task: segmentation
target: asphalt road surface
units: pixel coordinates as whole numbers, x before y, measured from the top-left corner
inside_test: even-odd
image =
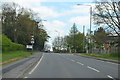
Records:
[[[87,58],[71,54],[67,54],[51,53],[44,53],[41,59],[40,60],[32,70],[26,75],[25,76],[24,78],[110,78],[114,80],[116,79],[114,78],[118,78],[118,64],[109,62],[102,61],[90,58]]]

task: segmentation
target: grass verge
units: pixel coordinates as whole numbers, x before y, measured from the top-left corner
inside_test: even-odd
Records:
[[[101,54],[96,53],[96,54],[91,53],[91,54],[82,53],[81,55],[83,55],[95,57],[103,58],[107,59],[116,60],[120,61],[120,57],[116,56],[113,56],[110,54],[101,53]]]
[[[23,51],[10,51],[8,52],[3,52],[2,55],[2,59],[0,59],[0,63],[3,62],[7,61],[11,59],[17,58],[18,59],[5,63],[6,64],[11,63],[17,61],[26,57],[31,56],[31,52]],[[2,65],[4,65],[3,63]]]

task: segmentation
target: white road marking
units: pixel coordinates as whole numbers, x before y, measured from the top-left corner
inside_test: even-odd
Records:
[[[85,65],[79,62],[77,62],[78,64],[83,65]]]
[[[88,68],[93,70],[97,72],[101,72],[100,71],[96,69],[89,66],[87,66]]]
[[[25,77],[23,78],[27,78],[29,77]]]
[[[75,62],[76,61],[71,59],[71,61]]]
[[[116,80],[112,77],[113,76],[108,75],[106,76],[110,78],[114,80]]]
[[[44,55],[44,52],[43,55],[37,64],[29,73],[30,74],[35,70],[40,63]]]

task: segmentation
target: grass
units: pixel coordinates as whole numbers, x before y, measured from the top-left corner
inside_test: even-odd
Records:
[[[2,61],[2,52],[0,52],[0,64]]]
[[[26,57],[31,56],[31,52],[23,51],[11,51],[9,52],[3,52],[2,55],[2,60],[1,58],[0,62],[2,62],[15,58],[19,58],[16,60],[15,61],[22,59]],[[14,62],[13,60],[12,62]]]
[[[104,53],[105,54],[101,53],[97,54],[99,53],[94,54],[96,53],[92,54],[94,53],[88,54],[84,53],[80,55],[84,55],[89,56],[102,58],[115,60],[120,60],[120,57],[116,57],[109,54],[106,54]]]

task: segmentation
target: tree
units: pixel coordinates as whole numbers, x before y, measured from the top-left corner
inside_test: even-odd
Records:
[[[1,18],[2,24],[2,32],[6,35],[13,41],[15,41],[15,35],[14,37],[15,31],[16,17],[16,9],[18,6],[18,5],[14,3],[10,4],[6,3],[2,5],[2,20]],[[11,33],[11,34],[10,35],[10,33]]]
[[[67,52],[71,52],[69,53],[73,52],[71,53],[81,52],[85,52],[85,51],[84,47],[86,46],[83,46],[87,44],[83,43],[83,39],[85,43],[86,42],[86,38],[84,34],[84,33],[79,32],[75,23],[74,23],[70,30],[70,31],[69,35],[63,36],[65,37],[56,37],[53,42],[53,51],[58,52],[62,51]]]
[[[84,52],[83,45],[84,47],[83,42],[83,36],[85,40],[85,38],[84,34],[79,32],[75,23],[74,23],[72,27],[71,28],[70,32],[68,36],[66,36],[66,42],[68,43],[66,43],[68,47],[69,51],[74,52]],[[86,40],[85,41],[86,43]]]
[[[45,46],[44,47],[45,42],[49,39],[47,38],[50,38],[50,36],[48,36],[47,32],[43,29],[41,28],[37,28],[39,29],[36,29],[34,34],[35,38],[34,49],[41,50],[43,50]]]
[[[117,1],[111,0],[111,2],[109,1],[102,2],[104,0],[101,0],[101,2],[98,1],[95,3],[97,3],[95,7],[93,16],[94,20],[94,24],[98,25],[101,26],[99,25],[103,26],[103,24],[106,28],[107,30],[108,28],[109,32],[112,32],[110,33],[114,35],[117,34],[119,38],[118,41],[118,46],[120,46],[120,5],[120,1],[119,0]],[[118,50],[120,50],[120,47],[119,48]]]
[[[67,48],[65,42],[66,42],[64,37],[56,37],[53,42],[52,44],[53,48],[53,51],[56,52],[60,52],[64,50],[68,51],[67,50]]]
[[[105,30],[101,27],[99,28],[97,28],[99,29],[95,31],[93,37],[93,38],[96,42],[97,44],[101,46],[102,45],[107,41],[109,33],[105,32]]]
[[[105,27],[105,24],[107,28],[113,31],[112,32],[114,31],[116,34],[120,36],[120,32],[119,34],[120,28],[120,0],[119,2],[115,2],[112,0],[110,1],[112,2],[105,1],[107,2],[98,2],[95,7],[93,18],[94,18],[94,23],[97,25],[102,25],[102,23]]]
[[[30,44],[31,42],[31,36],[34,36],[35,43],[34,45],[34,49],[44,50],[42,49],[44,49],[44,45],[47,40],[49,37],[46,31],[37,24],[40,23],[35,20],[34,19],[35,16],[33,11],[29,9],[24,9],[26,8],[21,7],[18,5],[14,3],[5,3],[3,4],[2,5],[2,20],[1,18],[2,24],[2,33],[8,36],[8,38],[9,38],[13,41],[11,42],[19,43],[25,45]]]
[[[96,47],[100,49],[101,50],[106,42],[108,41],[108,37],[109,33],[105,31],[101,26],[99,29],[98,27],[98,29],[94,31],[94,35],[92,36],[93,40],[96,45]]]
[[[71,40],[68,41],[69,45],[73,52],[76,52],[76,48],[75,50],[76,46],[76,40],[77,40],[75,35],[78,33],[77,27],[75,23],[74,23],[72,27],[71,28],[69,35],[69,39]]]

